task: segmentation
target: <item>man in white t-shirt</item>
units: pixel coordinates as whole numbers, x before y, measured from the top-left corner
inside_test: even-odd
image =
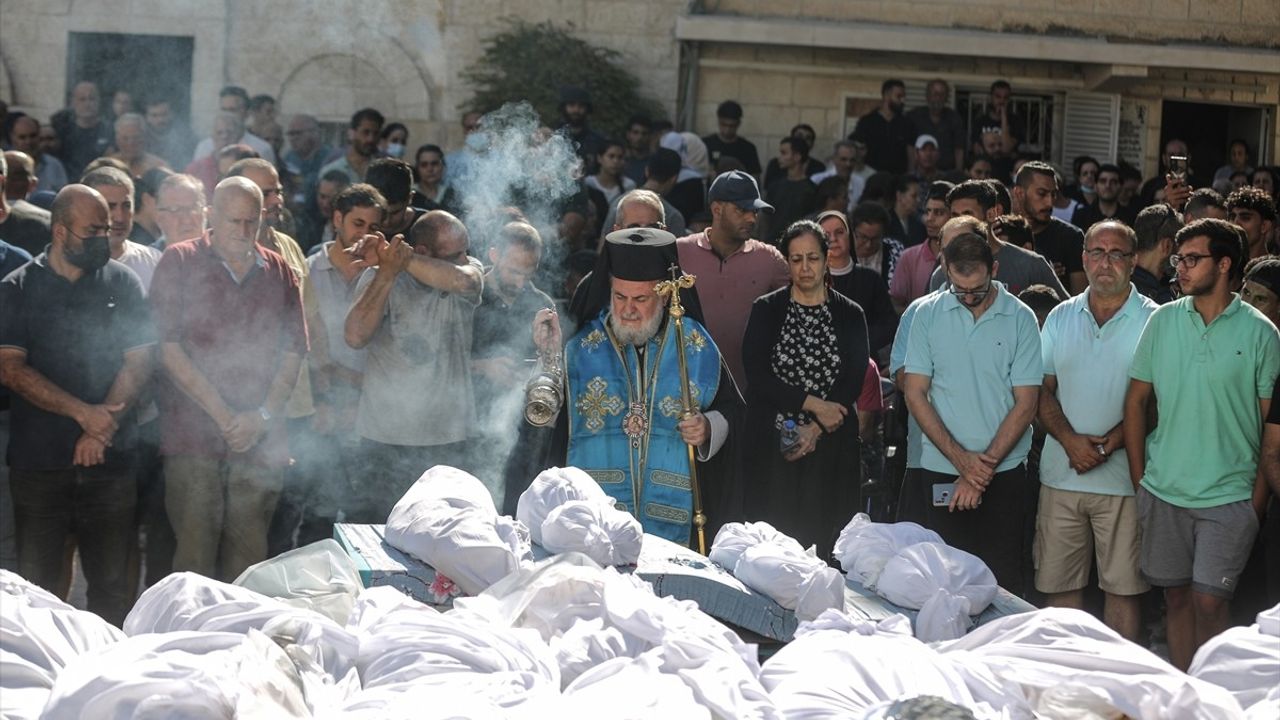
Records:
[[[134,185],[128,174],[116,168],[105,166],[89,171],[80,182],[98,191],[108,202],[110,217],[109,243],[112,258],[121,262],[134,271],[142,282],[144,293],[148,291],[154,270],[162,255],[158,250],[132,241],[128,239],[133,226],[134,206]]]

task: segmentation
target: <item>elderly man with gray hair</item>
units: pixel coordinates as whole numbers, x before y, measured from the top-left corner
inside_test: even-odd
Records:
[[[135,113],[126,113],[116,119],[114,125],[114,141],[115,151],[107,156],[120,160],[128,165],[130,174],[137,179],[153,168],[169,167],[165,160],[159,156],[146,151],[146,122],[142,115]]]
[[[282,256],[256,243],[263,214],[263,193],[256,183],[244,177],[231,177],[216,185],[210,215],[210,228],[199,238],[170,244],[156,269],[151,292],[165,378],[159,392],[166,490],[165,505],[178,541],[172,567],[230,580],[267,555],[267,532],[281,489],[289,454],[283,417],[286,402],[298,378],[301,359],[309,348],[297,277]]]

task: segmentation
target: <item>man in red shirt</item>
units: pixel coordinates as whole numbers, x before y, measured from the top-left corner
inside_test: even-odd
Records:
[[[761,200],[755,179],[742,171],[729,171],[714,180],[707,195],[712,214],[712,224],[706,231],[678,239],[677,246],[682,271],[697,276],[696,289],[700,298],[706,326],[739,388],[745,392],[746,380],[742,357],[743,338],[752,304],[757,297],[789,284],[789,276],[786,262],[777,248],[750,237],[760,211],[773,211],[773,207]]]
[[[283,412],[309,344],[296,276],[280,255],[255,243],[263,213],[263,194],[256,184],[239,176],[218,183],[210,210],[210,228],[203,237],[170,245],[156,268],[151,293],[166,379],[160,390],[162,421],[161,451],[165,458],[166,507],[178,541],[173,568],[231,580],[248,566],[266,558],[267,530],[279,495],[288,454]]]

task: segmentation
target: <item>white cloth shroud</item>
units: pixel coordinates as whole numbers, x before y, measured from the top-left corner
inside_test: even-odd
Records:
[[[828,609],[842,609],[844,604],[845,580],[841,573],[814,556],[812,549],[806,550],[795,540],[778,531],[766,522],[728,523],[717,532],[708,558],[729,570],[746,585],[768,596],[784,608],[795,611],[798,620],[812,620]]]
[[[387,543],[417,558],[452,580],[467,594],[475,595],[532,559],[529,534],[525,526],[512,518],[498,515],[489,491],[476,477],[450,466],[437,465],[427,470],[395,505],[386,521],[385,538]]]
[[[887,701],[930,694],[971,709],[977,718],[1031,718],[1031,713],[1018,688],[977,667],[967,667],[940,657],[934,649],[912,636],[908,618],[899,615],[874,623],[831,610],[810,623],[801,623],[793,639],[764,664],[760,681],[788,720],[855,718]]]
[[[999,589],[994,575],[981,559],[971,554],[941,543],[921,542],[902,549],[885,563],[877,581],[876,594],[901,607],[920,610],[915,623],[917,637],[926,642],[952,640],[964,634],[970,625],[970,616],[976,616],[986,609],[995,598]]]
[[[631,514],[616,507],[615,503],[585,471],[575,467],[552,467],[540,473],[518,499],[516,518],[528,528],[532,541],[552,553],[581,552],[602,566],[635,565],[640,557],[643,535],[642,526]]]
[[[1076,708],[1084,704],[1106,710],[1105,714],[1121,713],[1137,720],[1163,720],[1237,718],[1243,714],[1238,702],[1227,690],[1182,673],[1146,649],[1124,639],[1090,614],[1072,609],[1051,608],[994,619],[958,639],[934,645],[944,657],[951,656],[957,663],[985,665],[991,672],[1022,687],[1033,708],[1045,717],[1079,717],[1059,714],[1066,697]]]
[[[755,646],[746,645],[732,630],[701,612],[693,602],[656,597],[648,583],[610,567],[603,569],[582,554],[570,553],[552,557],[504,579],[476,598],[458,598],[451,614],[471,615],[487,623],[533,629],[551,646],[559,663],[566,694],[576,681],[615,659],[635,659],[648,654],[656,664],[635,666],[625,671],[628,676],[647,675],[655,666],[661,673],[679,678],[692,692],[698,703],[718,718],[780,718],[757,678],[759,670]],[[617,672],[627,663],[617,663]]]
[[[82,654],[117,643],[125,637],[124,633],[92,613],[78,610],[12,572],[0,569],[0,717],[15,720],[33,719],[40,717],[56,678],[66,666]]]
[[[875,591],[880,573],[886,563],[903,549],[921,542],[944,543],[943,539],[935,532],[912,522],[886,523],[872,522],[866,513],[857,513],[842,530],[834,546],[833,554],[846,574],[871,591]]]
[[[258,630],[279,645],[294,664],[304,686],[309,707],[331,706],[359,688],[356,664],[358,641],[354,634],[325,615],[269,597],[240,586],[223,583],[194,573],[183,572],[171,574],[144,592],[126,618],[124,626],[129,636],[180,631],[247,633]]]
[[[1280,604],[1258,614],[1256,623],[1247,627],[1233,627],[1212,638],[1198,649],[1188,670],[1189,675],[1227,689],[1247,711],[1270,700],[1280,700]]]
[[[131,718],[137,720],[176,720],[214,718],[270,719],[275,718],[307,718],[313,716],[305,702],[300,678],[284,651],[264,635],[252,629],[246,634],[184,631],[134,636],[85,654],[70,663],[57,678],[42,717],[48,720],[83,720],[87,718]]]

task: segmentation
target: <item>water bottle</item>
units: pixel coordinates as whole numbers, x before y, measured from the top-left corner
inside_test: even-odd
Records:
[[[783,424],[781,432],[780,450],[784,454],[788,453],[799,441],[800,439],[795,421],[788,419]]]

